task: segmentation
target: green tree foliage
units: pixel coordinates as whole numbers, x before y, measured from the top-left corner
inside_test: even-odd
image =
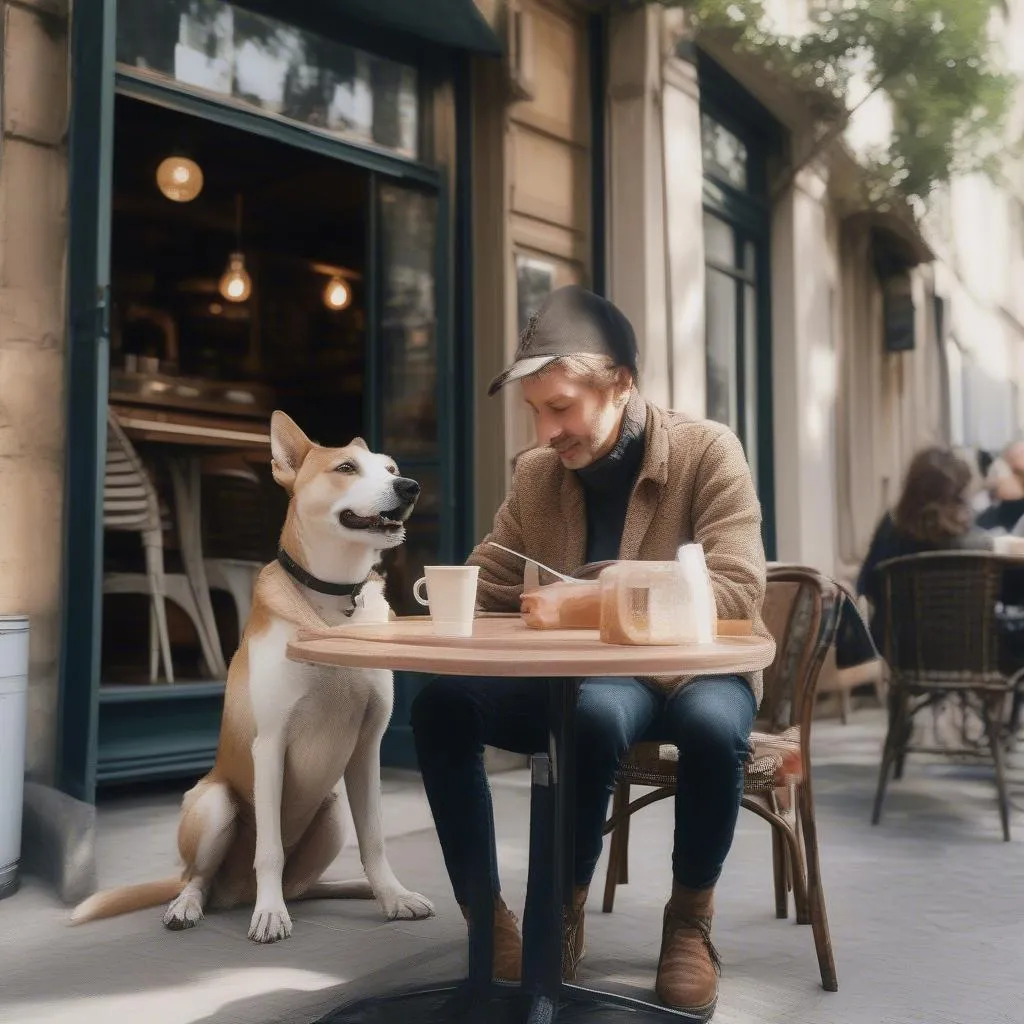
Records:
[[[756,55],[771,69],[791,77],[795,85],[832,104],[833,130],[840,129],[866,95],[851,96],[851,82],[858,73],[867,83],[867,95],[882,91],[891,99],[894,132],[887,151],[872,155],[877,200],[890,189],[921,198],[954,175],[979,171],[995,173],[1004,154],[1003,126],[1014,84],[995,61],[989,31],[993,0],[813,0],[808,4],[810,23],[803,35],[785,35],[772,28],[763,0],[661,0],[667,6],[683,6],[697,32],[724,35],[737,48]]]

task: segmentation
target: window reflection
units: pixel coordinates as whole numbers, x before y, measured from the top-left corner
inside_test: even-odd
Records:
[[[380,335],[383,347],[383,436],[385,449],[396,458],[409,457],[434,459],[438,457],[437,361],[435,278],[437,202],[434,195],[383,184],[380,189],[381,296],[382,300]]]
[[[737,313],[736,306],[736,282],[730,276],[708,267],[706,273],[706,412],[708,418],[728,425],[738,433],[736,393],[737,379],[736,352]]]
[[[747,186],[747,147],[738,137],[705,113],[701,116],[702,128],[702,151],[705,174],[721,178],[738,189],[746,190]]]
[[[517,295],[517,329],[520,334],[526,329],[530,317],[554,289],[556,268],[552,261],[516,254]]]
[[[257,109],[362,144],[381,147],[414,159],[418,153],[418,107],[416,70],[218,0],[118,0],[117,61],[129,69],[169,78],[188,88],[229,98]]]

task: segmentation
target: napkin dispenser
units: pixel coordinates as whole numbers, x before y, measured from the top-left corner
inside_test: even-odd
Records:
[[[620,645],[671,645],[712,643],[716,630],[716,610],[702,547],[696,543],[679,548],[677,561],[623,561],[604,569],[600,575],[600,638],[606,643]]]

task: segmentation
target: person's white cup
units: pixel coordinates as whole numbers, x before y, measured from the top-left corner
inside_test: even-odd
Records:
[[[479,566],[424,566],[425,575],[414,583],[413,594],[418,603],[428,608],[435,635],[462,637],[472,636]],[[427,592],[426,598],[420,593],[425,585]]]

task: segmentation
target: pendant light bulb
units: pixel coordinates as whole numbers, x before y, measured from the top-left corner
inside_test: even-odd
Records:
[[[246,301],[250,296],[252,289],[252,283],[251,278],[245,268],[244,255],[238,251],[230,255],[227,268],[220,280],[219,285],[220,294],[228,301],[238,303]]]
[[[324,291],[323,300],[328,309],[339,311],[348,307],[351,301],[351,288],[343,278],[335,276],[328,283]]]
[[[168,157],[161,162],[156,173],[156,183],[162,194],[171,201],[183,203],[192,201],[201,193],[204,183],[203,172],[196,162],[186,157],[176,155]]]

